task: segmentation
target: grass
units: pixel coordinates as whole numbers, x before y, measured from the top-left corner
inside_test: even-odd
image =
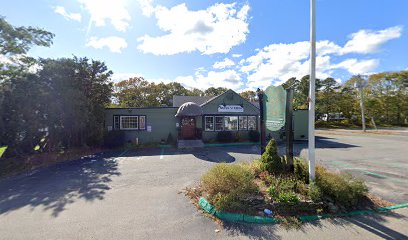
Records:
[[[0,159],[6,150],[8,148],[6,147],[8,146],[4,146],[0,147]]]

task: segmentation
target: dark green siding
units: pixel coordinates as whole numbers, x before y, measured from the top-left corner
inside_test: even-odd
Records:
[[[179,121],[175,116],[178,108],[169,108],[165,107],[163,108],[110,108],[106,109],[105,114],[105,127],[107,130],[109,126],[113,127],[113,118],[115,115],[120,116],[120,115],[124,116],[141,115],[146,116],[146,130],[121,130],[126,132],[125,136],[127,141],[131,141],[133,142],[138,138],[140,144],[146,143],[159,142],[162,140],[166,140],[170,132],[174,138],[172,139],[177,139],[176,121]],[[147,131],[148,126],[151,126],[151,132]]]

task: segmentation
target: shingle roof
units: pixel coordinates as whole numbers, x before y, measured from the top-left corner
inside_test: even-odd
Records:
[[[183,104],[187,102],[192,102],[197,104],[200,105],[206,102],[210,99],[214,97],[212,96],[180,96],[174,95],[173,98],[173,107],[179,107]]]

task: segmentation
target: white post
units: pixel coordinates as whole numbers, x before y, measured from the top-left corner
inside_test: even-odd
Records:
[[[309,110],[308,115],[309,113],[308,124],[308,149],[309,171],[309,178],[312,183],[315,179],[315,78],[316,56],[316,27],[315,22],[316,18],[315,17],[316,12],[315,0],[310,0],[310,46],[311,44],[310,53],[310,74],[309,97]]]

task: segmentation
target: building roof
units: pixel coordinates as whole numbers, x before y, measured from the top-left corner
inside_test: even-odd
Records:
[[[212,96],[182,96],[174,95],[173,98],[173,107],[179,107],[183,104],[187,102],[192,102],[198,104],[196,105],[200,105],[206,102],[210,99],[214,97]]]
[[[200,105],[197,104],[193,102],[186,102],[180,106],[175,116],[177,117],[186,116],[199,116],[203,115],[203,111]]]

